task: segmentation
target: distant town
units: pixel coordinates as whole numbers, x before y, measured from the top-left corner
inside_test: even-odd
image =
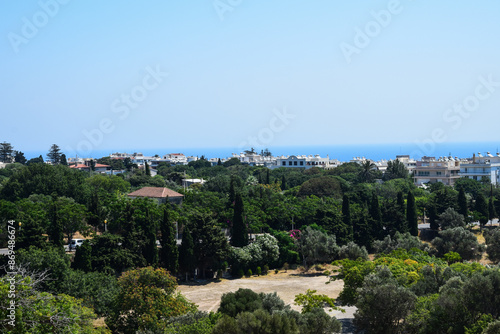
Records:
[[[227,162],[236,158],[240,163],[252,166],[263,166],[271,169],[282,168],[308,169],[312,168],[333,169],[346,162],[355,162],[361,164],[371,161],[379,171],[385,172],[390,161],[398,160],[407,168],[416,186],[424,186],[428,183],[440,182],[446,185],[453,186],[457,179],[464,177],[484,182],[488,180],[491,184],[496,185],[500,182],[499,176],[500,164],[500,152],[494,155],[489,152],[481,153],[473,153],[471,157],[429,157],[425,156],[417,160],[408,155],[396,155],[394,159],[374,161],[364,157],[354,157],[349,161],[343,162],[328,156],[324,157],[317,155],[302,155],[274,156],[267,150],[257,153],[252,149],[238,154],[233,153],[231,157],[206,159],[213,166]],[[147,163],[151,169],[151,175],[155,175],[158,166],[162,163],[173,165],[187,165],[192,162],[205,158],[196,156],[187,156],[182,153],[171,153],[160,156],[146,156],[141,153],[113,153],[108,156],[112,160],[129,160],[143,170]],[[67,158],[68,165],[72,168],[90,171],[92,158]],[[107,174],[119,174],[125,170],[113,170],[110,165],[96,163],[94,167],[94,171]],[[202,180],[191,180],[190,183],[202,182]]]

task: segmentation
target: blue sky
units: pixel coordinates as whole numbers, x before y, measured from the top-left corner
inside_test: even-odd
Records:
[[[467,141],[497,141],[500,104],[500,25],[498,21],[500,2],[496,1],[308,1],[288,0],[260,1],[238,0],[168,1],[112,1],[43,0],[39,1],[3,1],[0,5],[0,106],[1,114],[0,141],[7,141],[21,151],[47,150],[54,142],[69,153],[90,156],[97,151],[229,147],[235,150],[252,146],[259,148],[282,146],[411,143],[430,151],[433,144]]]

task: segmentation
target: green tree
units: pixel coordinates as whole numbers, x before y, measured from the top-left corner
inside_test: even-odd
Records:
[[[23,152],[19,151],[15,151],[15,155],[14,160],[16,163],[20,163],[24,165],[28,162],[27,161],[26,157],[25,157]]]
[[[483,226],[488,222],[489,212],[488,208],[488,204],[486,200],[484,195],[482,193],[478,193],[477,198],[476,196],[475,211],[477,212],[480,224]]]
[[[389,161],[385,172],[383,178],[385,181],[398,178],[404,178],[404,179],[408,178],[409,174],[407,169],[404,164],[397,159],[394,161]]]
[[[62,294],[60,295],[55,295],[45,292],[41,292],[36,289],[36,283],[43,282],[44,278],[36,275],[26,276],[19,272],[19,274],[13,277],[16,287],[16,291],[14,299],[11,298],[9,288],[11,284],[7,275],[0,278],[0,315],[3,319],[0,325],[0,332],[8,334],[41,333],[95,333],[93,322],[97,317],[94,312],[90,308],[82,306],[82,300]],[[14,301],[16,306],[15,314],[11,318],[9,309],[11,301]],[[105,330],[100,333],[110,333]]]
[[[320,197],[328,197],[341,198],[343,193],[342,190],[342,186],[340,182],[336,177],[328,176],[320,176],[311,179],[303,183],[300,188],[297,196],[302,197],[314,195]]]
[[[2,142],[1,144],[0,142],[0,161],[6,163],[10,163],[12,159],[13,148],[11,144],[6,142]]]
[[[190,231],[188,227],[186,226],[183,233],[182,238],[181,245],[179,251],[179,257],[180,269],[184,272],[186,276],[187,281],[189,274],[193,272],[196,266],[196,258],[194,252],[194,244],[192,236]]]
[[[448,208],[447,210],[438,216],[438,221],[437,221],[443,231],[444,230],[449,228],[460,227],[465,227],[465,223],[464,216],[457,212],[452,208]]]
[[[362,182],[370,182],[373,180],[374,176],[374,172],[378,169],[376,165],[371,161],[367,160],[361,164],[362,169],[359,174],[361,183]]]
[[[121,289],[117,297],[113,308],[109,315],[106,319],[106,323],[112,331],[126,334],[131,333],[135,333],[140,330],[157,332],[164,331],[168,324],[169,318],[181,315],[196,310],[196,306],[185,299],[180,293],[176,293],[177,284],[175,278],[162,268],[154,269],[152,266],[124,272],[117,281]]]
[[[368,220],[372,230],[372,236],[377,239],[381,239],[385,235],[382,222],[382,214],[377,194],[374,192],[372,192],[372,196],[370,202],[369,210],[368,215],[369,215]]]
[[[342,212],[343,222],[345,226],[349,228],[350,231],[349,236],[350,241],[352,241],[354,232],[353,231],[353,226],[351,218],[350,204],[348,196],[344,194],[342,202]]]
[[[163,212],[163,219],[161,225],[161,256],[161,260],[166,269],[173,274],[177,273],[179,269],[179,251],[177,246],[177,242],[174,230],[170,212],[166,206]]]
[[[62,220],[60,216],[60,204],[57,198],[53,195],[52,202],[50,208],[50,218],[51,220],[49,228],[49,240],[53,245],[62,249],[63,247],[63,237],[64,239],[63,230],[64,228]]]
[[[493,219],[497,217],[497,213],[496,212],[494,203],[495,201],[493,194],[493,185],[490,185],[490,195],[488,203],[488,217],[491,222],[493,221]]]
[[[146,176],[151,176],[151,173],[149,164],[146,162],[145,163],[145,172]]]
[[[330,262],[335,258],[338,253],[338,247],[336,244],[335,236],[331,236],[319,230],[313,229],[308,225],[304,230],[302,230],[298,239],[296,239],[297,247],[303,259],[303,264],[306,269],[312,264],[320,262]]]
[[[406,220],[406,214],[405,205],[403,197],[403,194],[400,190],[397,195],[397,200],[396,204],[397,212],[396,210],[395,224],[396,222],[395,230],[400,232],[401,233],[409,232],[408,231],[408,224]]]
[[[89,241],[85,240],[82,245],[76,248],[75,256],[74,260],[72,264],[72,268],[86,272],[92,271],[92,247]]]
[[[237,193],[235,199],[233,222],[231,244],[236,247],[242,247],[248,245],[248,234],[246,225],[244,221],[243,213],[244,209],[243,204],[243,200],[241,194]]]
[[[85,220],[87,213],[85,206],[81,204],[75,203],[74,199],[63,197],[58,197],[56,205],[57,209],[56,216],[57,226],[61,226],[63,231],[66,235],[68,243],[69,245],[72,239],[75,232],[79,231],[85,234],[86,226],[87,226]]]
[[[285,175],[282,175],[281,184],[281,190],[283,190],[283,191],[288,189],[286,181]]]
[[[416,209],[415,198],[412,192],[410,191],[408,192],[407,201],[407,210],[406,208],[407,220],[410,234],[414,236],[418,236],[418,227],[417,214]]]
[[[243,312],[252,312],[258,309],[262,308],[262,296],[255,292],[250,289],[239,288],[236,292],[229,292],[222,295],[218,312],[229,316],[234,318],[239,314]]]
[[[60,149],[58,145],[54,144],[50,147],[48,154],[47,153],[47,158],[54,164],[59,164],[61,161],[61,156],[62,154]]]
[[[488,253],[488,258],[493,262],[497,263],[500,262],[500,229],[496,228],[495,229],[488,231],[487,229],[484,233],[487,248],[486,249],[487,255]]]
[[[69,270],[61,285],[61,292],[63,293],[83,300],[83,306],[91,308],[101,317],[109,315],[115,300],[119,292],[119,288],[116,276],[103,273],[95,272],[83,272],[79,270]]]
[[[266,169],[266,184],[269,185],[270,183],[270,173],[269,169]]]
[[[386,267],[382,266],[377,269],[376,273],[372,274],[365,278],[363,285],[359,292],[358,300],[356,304],[357,310],[354,316],[354,323],[358,329],[363,330],[367,333],[379,333],[392,334],[401,333],[405,324],[405,320],[413,309],[417,299],[415,295],[408,289],[399,285],[390,270]]]
[[[465,191],[463,187],[460,187],[459,189],[458,200],[458,213],[460,213],[466,220],[468,216],[468,205],[466,196]]]
[[[438,255],[441,256],[452,251],[458,253],[465,260],[472,260],[481,258],[483,247],[479,245],[477,239],[473,233],[461,227],[455,227],[440,232],[438,237],[433,240],[432,244],[435,248]]]
[[[201,275],[206,278],[207,270],[215,271],[222,268],[222,264],[229,253],[229,244],[221,228],[217,224],[217,223],[210,215],[197,213],[190,218],[190,223],[194,244],[194,252],[196,259],[196,264]]]
[[[68,165],[67,159],[65,154],[61,154],[60,164],[66,166]]]

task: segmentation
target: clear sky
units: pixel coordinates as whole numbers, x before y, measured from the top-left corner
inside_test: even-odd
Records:
[[[499,138],[500,84],[500,1],[412,1],[256,0],[140,1],[14,0],[0,3],[0,141],[7,141],[21,151],[46,150],[55,142],[65,151],[76,151],[81,156],[104,150],[211,147],[255,147],[397,143],[412,143],[430,146],[434,143],[468,141],[495,141]]]

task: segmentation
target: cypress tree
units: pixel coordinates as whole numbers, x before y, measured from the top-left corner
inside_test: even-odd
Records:
[[[408,193],[407,201],[406,216],[409,229],[409,232],[414,236],[418,236],[418,227],[417,214],[416,209],[415,198],[411,190]]]
[[[467,200],[464,188],[462,187],[460,187],[457,203],[458,205],[458,213],[462,214],[467,221],[468,215],[468,209]]]
[[[396,231],[398,231],[402,233],[408,232],[408,226],[406,221],[405,206],[403,196],[403,194],[400,190],[397,195],[397,201],[396,205],[397,209],[396,226]]]
[[[235,181],[234,176],[231,176],[230,182],[229,197],[229,201],[228,206],[230,207],[234,205],[235,197]]]
[[[181,270],[185,273],[186,277],[186,281],[188,280],[189,274],[193,272],[196,266],[196,260],[194,252],[194,244],[192,236],[190,231],[188,227],[186,226],[183,233],[181,245],[179,251],[179,261],[181,268]]]
[[[244,210],[242,197],[240,193],[236,194],[234,211],[233,220],[233,224],[231,241],[231,245],[238,247],[242,247],[248,245],[248,236],[247,229],[245,223],[243,219],[243,212]]]
[[[49,232],[49,239],[54,246],[63,248],[63,240],[64,236],[62,223],[58,216],[58,208],[57,197],[54,193],[52,196],[51,210],[51,222]]]
[[[270,183],[270,173],[269,169],[267,169],[266,176],[266,184],[269,185]]]
[[[217,163],[218,166],[222,165],[221,159],[219,157]]]
[[[85,272],[92,272],[92,247],[89,241],[85,240],[82,245],[76,248],[75,256],[74,260],[72,264],[72,268],[81,270]]]
[[[163,218],[161,226],[161,260],[166,269],[175,275],[178,271],[179,267],[179,252],[175,235],[172,222],[171,222],[169,210],[165,206],[163,214]]]
[[[494,204],[493,190],[493,186],[491,184],[490,189],[490,196],[488,204],[489,219],[493,224],[493,220],[497,215]]]
[[[287,188],[288,188],[286,183],[286,179],[284,175],[282,175],[281,184],[281,190],[287,190]]]
[[[258,183],[261,184],[262,184],[262,173],[259,173],[258,176]]]
[[[151,176],[151,173],[149,165],[146,161],[145,164],[145,173],[147,176]]]
[[[348,229],[349,233],[349,240],[353,241],[353,227],[351,218],[350,205],[348,196],[344,194],[342,204],[342,212],[343,222],[346,228]]]
[[[66,155],[64,154],[62,154],[60,160],[60,164],[62,165],[66,165],[66,166],[68,165]]]
[[[145,219],[143,227],[146,241],[143,250],[143,255],[146,260],[147,264],[156,267],[159,261],[159,257],[158,248],[156,242],[156,229],[155,224],[150,215],[149,210],[147,210]]]
[[[431,230],[437,230],[439,229],[439,225],[437,222],[437,212],[436,208],[434,204],[431,204],[428,209],[428,211],[430,227]]]
[[[476,200],[475,210],[479,213],[479,219],[480,223],[482,226],[486,224],[488,220],[489,216],[488,204],[486,200],[484,195],[482,193],[478,193]]]
[[[369,212],[369,219],[371,227],[373,237],[380,240],[383,239],[385,233],[384,232],[382,221],[382,215],[377,194],[373,191],[370,203]]]

